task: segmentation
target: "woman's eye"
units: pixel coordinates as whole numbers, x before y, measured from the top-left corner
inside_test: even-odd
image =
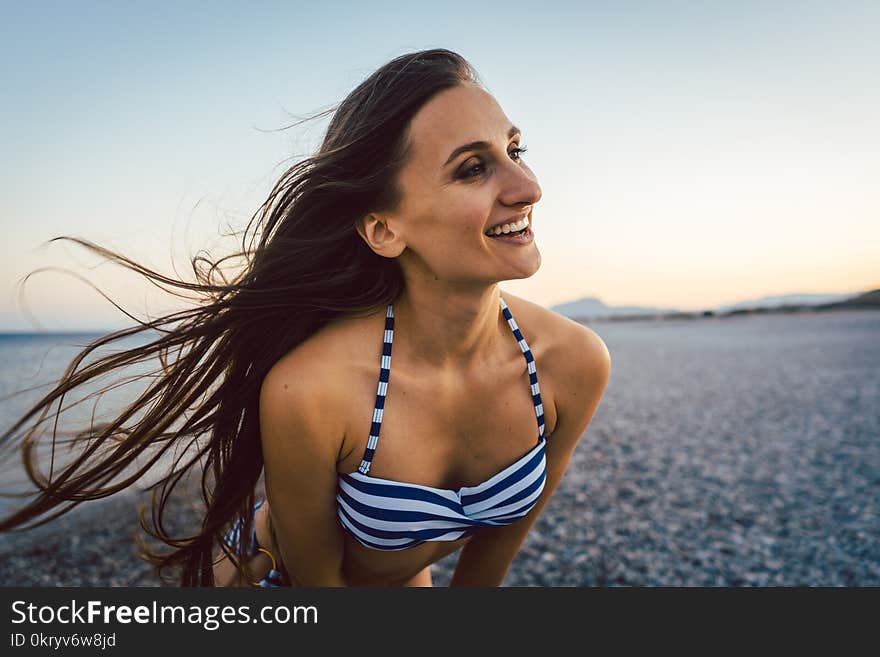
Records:
[[[462,178],[472,178],[481,173],[483,164],[475,164],[475,165],[464,170]],[[513,148],[509,153],[511,156],[515,156],[516,161],[520,160],[523,153],[527,152],[527,146]]]
[[[478,164],[464,170],[461,176],[463,178],[469,178],[474,177],[478,174],[481,169],[483,165],[482,164]],[[476,171],[478,173],[472,173]]]
[[[519,147],[512,149],[511,153],[516,153],[518,158],[520,158],[522,154],[526,152],[528,147],[524,146],[523,147]]]

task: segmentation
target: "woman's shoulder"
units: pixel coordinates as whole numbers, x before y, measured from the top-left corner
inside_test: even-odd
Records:
[[[505,298],[518,323],[529,328],[529,332],[542,340],[541,356],[536,355],[543,380],[550,391],[549,399],[552,404],[552,432],[554,439],[551,444],[564,451],[572,448],[582,435],[600,401],[610,374],[610,354],[602,338],[590,328],[544,307],[505,293]]]
[[[533,343],[540,341],[543,347],[542,351],[546,359],[559,360],[562,364],[571,362],[572,350],[585,348],[592,352],[607,352],[607,348],[601,337],[589,327],[536,303],[504,291],[503,296],[519,327],[533,336],[528,342]]]
[[[269,371],[274,378],[285,378],[292,375],[301,380],[305,377],[312,377],[319,380],[315,384],[333,383],[352,372],[365,357],[365,345],[379,341],[380,347],[384,320],[385,306],[368,314],[357,317],[342,316],[324,325],[281,357]]]
[[[523,333],[527,338],[538,365],[544,388],[549,390],[553,410],[554,426],[559,417],[570,413],[569,404],[582,405],[584,394],[601,394],[610,371],[610,353],[602,338],[589,327],[533,302],[505,292],[504,298]]]
[[[265,376],[261,388],[262,417],[281,426],[312,424],[320,434],[334,436],[333,447],[341,451],[347,427],[347,414],[354,377],[367,375],[377,358],[370,359],[370,350],[365,347],[370,336],[381,350],[382,327],[384,323],[384,308],[366,316],[340,318],[323,326],[278,359]],[[376,330],[376,322],[381,323]]]

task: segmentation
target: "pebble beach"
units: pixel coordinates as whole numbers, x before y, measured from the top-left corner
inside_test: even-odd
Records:
[[[685,320],[596,321],[588,325],[603,338],[611,353],[612,373],[603,400],[579,444],[563,480],[516,557],[503,584],[510,587],[681,586],[880,586],[880,317],[880,311],[852,310]],[[0,535],[0,586],[166,586],[135,553],[136,509],[146,499],[133,492],[98,501],[85,504],[47,525],[28,532]],[[447,586],[458,555],[453,554],[431,567],[435,586]],[[198,522],[196,502],[177,505],[175,521],[184,527]]]

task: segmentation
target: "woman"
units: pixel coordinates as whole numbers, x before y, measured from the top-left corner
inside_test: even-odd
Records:
[[[462,56],[437,48],[400,56],[374,72],[338,106],[319,152],[285,173],[262,208],[265,226],[242,274],[232,282],[214,282],[215,263],[201,284],[184,284],[137,267],[163,282],[210,295],[210,303],[160,321],[186,320],[137,354],[166,356],[171,347],[191,348],[166,369],[154,392],[166,393],[147,416],[127,429],[118,421],[92,434],[92,442],[116,440],[123,448],[71,466],[71,476],[43,482],[44,495],[0,525],[8,530],[73,499],[89,499],[134,483],[142,470],[110,486],[106,475],[122,461],[133,463],[149,446],[183,444],[206,432],[210,440],[191,444],[186,461],[158,483],[150,531],[175,549],[167,554],[146,553],[159,568],[181,565],[183,585],[431,586],[430,564],[461,548],[451,585],[499,586],[523,540],[560,481],[572,453],[600,402],[611,368],[603,340],[586,327],[499,289],[498,282],[532,276],[542,263],[530,224],[542,190],[522,157],[521,136]],[[182,539],[168,536],[161,521],[164,504],[180,478],[202,462],[205,517],[199,532]],[[264,472],[266,500],[256,498],[255,487]],[[82,382],[70,373],[63,389]],[[180,417],[189,417],[182,427],[168,430]]]

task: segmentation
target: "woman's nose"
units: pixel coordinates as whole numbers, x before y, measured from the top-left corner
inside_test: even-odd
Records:
[[[506,205],[527,204],[535,204],[541,199],[542,191],[535,175],[527,166],[512,161],[507,169],[508,173],[501,199]]]

